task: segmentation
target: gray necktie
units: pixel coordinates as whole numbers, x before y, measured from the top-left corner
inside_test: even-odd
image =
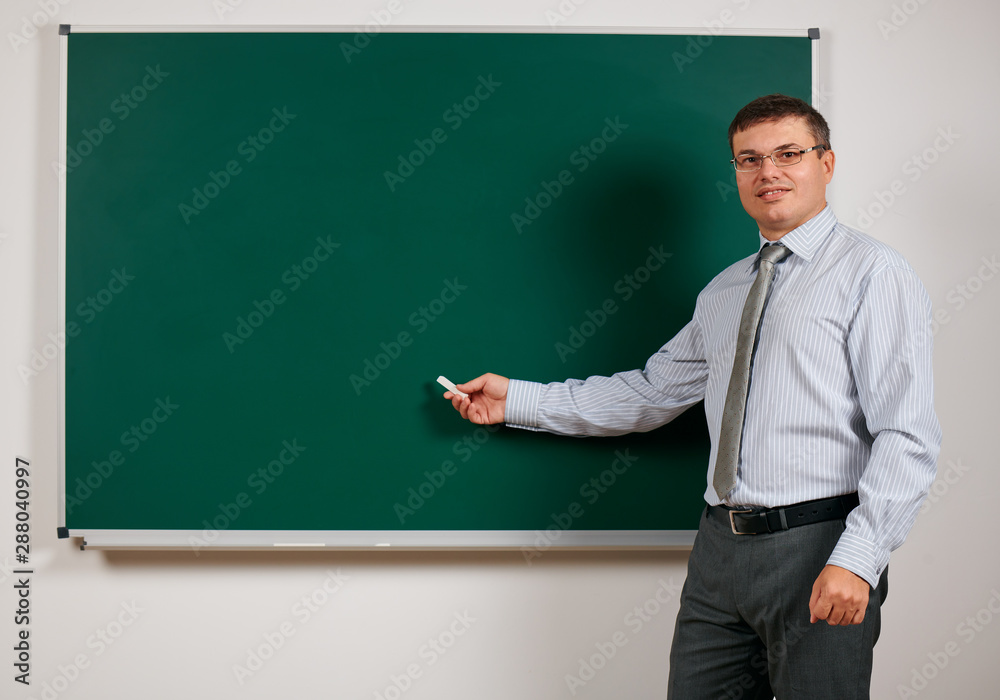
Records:
[[[720,431],[718,450],[712,485],[720,499],[724,499],[735,486],[748,388],[751,362],[764,305],[774,274],[774,266],[792,252],[787,247],[779,245],[768,245],[761,250],[758,272],[746,299],[742,314],[732,372],[725,402]]]

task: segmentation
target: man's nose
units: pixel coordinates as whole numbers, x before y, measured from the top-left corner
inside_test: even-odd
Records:
[[[761,169],[758,176],[768,179],[779,176],[779,169],[770,156],[765,156],[762,161]]]

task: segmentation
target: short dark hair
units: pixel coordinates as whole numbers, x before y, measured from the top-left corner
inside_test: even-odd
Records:
[[[755,99],[742,108],[736,115],[729,127],[728,136],[731,152],[733,148],[733,139],[736,134],[760,123],[779,120],[788,117],[801,117],[805,119],[808,127],[818,143],[824,145],[828,151],[831,147],[829,126],[823,116],[808,103],[800,99],[781,94],[772,94]]]

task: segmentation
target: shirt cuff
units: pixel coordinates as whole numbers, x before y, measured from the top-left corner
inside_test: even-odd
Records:
[[[511,427],[534,430],[538,430],[536,418],[538,405],[542,387],[540,383],[511,379],[509,382],[505,410],[505,424]]]
[[[877,587],[882,573],[888,564],[889,556],[889,551],[863,538],[845,531],[841,536],[827,563],[829,565],[834,565],[847,569],[867,581],[872,588]]]

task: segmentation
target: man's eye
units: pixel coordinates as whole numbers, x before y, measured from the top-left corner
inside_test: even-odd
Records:
[[[744,165],[751,165],[756,164],[759,160],[757,156],[743,156],[740,162]]]
[[[778,158],[782,160],[792,160],[796,159],[800,154],[796,151],[792,151],[788,151],[782,152],[778,154]]]

